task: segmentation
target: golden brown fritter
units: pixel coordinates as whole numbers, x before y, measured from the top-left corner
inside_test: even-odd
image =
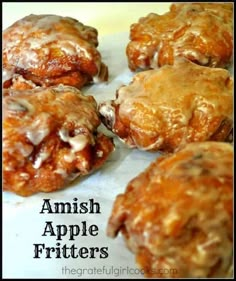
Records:
[[[102,165],[114,148],[112,140],[104,135],[97,132],[100,121],[95,100],[92,96],[85,96],[75,88],[61,85],[48,88],[37,88],[33,90],[5,90],[3,100],[3,188],[23,196],[27,196],[37,192],[48,192],[60,189],[66,186],[67,183],[79,176],[88,174]]]
[[[130,30],[130,41],[127,46],[126,51],[129,66],[131,70],[156,68],[168,64],[173,64],[176,57],[184,57],[200,65],[215,67],[225,67],[229,65],[232,59],[233,49],[233,3],[180,3],[171,5],[170,11],[162,15],[152,13],[140,19],[138,23],[132,24]]]
[[[125,193],[117,196],[109,221],[107,232],[110,237],[116,237],[120,231],[122,233],[130,250],[136,255],[136,261],[147,277],[192,278],[205,277],[226,277],[232,271],[233,234],[233,148],[230,144],[218,142],[202,142],[188,144],[184,149],[174,154],[160,158],[153,162],[145,171],[128,183]]]
[[[132,81],[129,85],[120,87],[117,91],[117,95],[115,100],[102,103],[99,107],[105,125],[130,147],[136,147],[143,150],[151,150],[155,151],[160,150],[164,152],[172,152],[177,150],[186,144],[192,142],[211,140],[223,141],[227,139],[232,130],[233,120],[232,111],[233,113],[233,81],[228,71],[224,69],[216,68],[203,67],[184,59],[179,59],[172,65],[167,65],[155,70],[149,70],[140,72],[134,76]]]
[[[97,49],[98,43],[98,33],[95,28],[85,25],[73,18],[54,15],[29,15],[16,22],[3,32],[3,84],[5,88],[11,87],[17,89],[19,85],[15,85],[12,79],[19,74],[23,76],[24,79],[29,80],[40,86],[49,86],[63,84],[81,88],[86,84],[93,81],[106,81],[108,78],[108,68],[101,60],[101,55]]]

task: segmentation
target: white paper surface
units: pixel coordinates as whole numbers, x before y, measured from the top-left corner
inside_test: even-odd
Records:
[[[87,25],[94,26],[98,30],[100,35],[113,34],[117,32],[123,32],[128,31],[131,24],[135,22],[140,18],[152,12],[162,14],[168,11],[171,3],[149,2],[75,2],[52,2],[28,2],[27,4],[23,2],[2,2],[2,24],[4,29],[12,24],[16,21],[30,14],[54,14],[72,17]]]
[[[116,195],[124,191],[128,182],[146,168],[159,154],[128,148],[115,138],[116,149],[102,168],[90,175],[75,181],[66,189],[51,193],[39,193],[27,198],[22,197],[3,191],[3,278],[10,278],[135,278],[143,278],[141,271],[135,266],[135,257],[125,246],[123,239],[120,235],[115,239],[107,238],[106,233],[107,224]],[[86,87],[83,92],[94,96],[98,103],[102,101],[114,99],[116,91],[122,84],[128,84],[134,74],[128,69],[125,49],[128,42],[128,32],[99,37],[99,49],[105,62],[109,68],[110,77],[108,83],[97,84]],[[62,245],[66,244],[70,246],[74,243],[77,248],[86,247],[108,247],[108,258],[100,258],[53,258],[49,259],[45,258],[45,254],[39,259],[34,259],[34,244],[45,243],[45,247],[56,247],[58,242]],[[79,203],[93,199],[100,204],[101,214],[40,214],[44,199],[51,199],[51,203],[58,202],[67,202],[74,203],[73,198],[78,198]],[[88,225],[95,224],[99,227],[98,235],[84,237],[79,235],[74,241],[70,241],[68,236],[59,241],[53,236],[43,236],[46,221],[52,221],[54,226],[59,225],[81,225],[81,221],[86,221]]]

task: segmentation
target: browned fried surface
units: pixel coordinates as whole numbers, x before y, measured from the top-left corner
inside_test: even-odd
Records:
[[[233,123],[232,119],[233,103],[232,105],[233,82],[229,72],[223,69],[215,68],[203,67],[186,60],[182,59],[176,61],[173,66],[166,65],[159,69],[144,71],[135,75],[131,83],[118,89],[116,101],[106,102],[100,105],[100,112],[103,117],[103,122],[127,144],[131,147],[135,147],[146,150],[161,150],[165,152],[172,152],[182,147],[189,142],[193,142],[211,140],[224,141],[231,132]]]
[[[230,144],[218,142],[189,143],[183,150],[170,156],[160,158],[151,164],[148,168],[129,183],[124,194],[120,194],[115,201],[108,225],[108,235],[113,238],[121,231],[130,250],[135,253],[137,262],[148,277],[178,277],[182,278],[213,277],[224,277],[229,273],[232,260],[232,231],[232,223],[233,155],[233,148]]]
[[[3,32],[3,62],[4,70],[3,81],[5,82],[4,86],[8,87],[13,84],[13,88],[17,88],[12,79],[15,73],[20,74],[26,79],[30,80],[36,84],[42,86],[49,86],[53,85],[64,84],[80,88],[87,83],[95,79],[97,81],[106,81],[108,78],[108,70],[105,64],[101,63],[101,56],[96,47],[98,46],[98,32],[94,27],[87,26],[72,18],[53,15],[29,15],[13,24]]]
[[[232,3],[185,3],[183,4],[173,4],[168,12],[163,15],[152,13],[140,19],[138,23],[131,25],[130,32],[130,41],[126,50],[130,70],[156,68],[166,64],[173,64],[176,57],[184,57],[198,64],[214,67],[226,67],[230,62],[232,58],[233,46],[233,7]]]
[[[8,190],[24,196],[41,191],[48,192],[63,188],[70,181],[81,175],[85,175],[102,165],[113,149],[113,145],[112,140],[97,131],[100,121],[97,110],[97,104],[92,96],[85,96],[74,87],[62,86],[47,88],[40,88],[26,91],[5,90],[3,100],[3,186],[4,190]]]

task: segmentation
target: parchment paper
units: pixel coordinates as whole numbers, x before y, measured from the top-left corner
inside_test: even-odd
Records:
[[[128,148],[115,137],[114,138],[116,149],[102,168],[90,175],[75,181],[66,188],[60,191],[51,193],[41,193],[25,198],[3,191],[3,278],[10,278],[135,278],[143,278],[141,271],[135,266],[135,257],[126,247],[123,239],[120,235],[115,239],[107,238],[106,233],[107,224],[116,195],[124,191],[128,182],[146,168],[160,154],[141,151]],[[98,103],[107,100],[114,99],[116,91],[121,85],[129,83],[134,74],[128,69],[125,49],[128,42],[128,33],[117,33],[99,38],[99,49],[105,62],[109,68],[110,77],[108,82],[89,86],[83,90],[84,94],[94,96]],[[66,244],[69,246],[74,244],[78,247],[108,247],[108,258],[102,258],[56,258],[47,259],[43,257],[39,259],[34,259],[34,244],[44,243],[48,247],[55,247],[58,242],[62,245]],[[51,203],[58,202],[74,202],[73,198],[78,198],[78,202],[87,202],[92,199],[100,204],[101,214],[40,214],[44,199],[51,199]],[[74,241],[70,241],[68,236],[57,242],[55,237],[43,236],[46,221],[52,221],[54,225],[80,225],[82,221],[86,221],[88,225],[95,224],[99,227],[98,236],[78,236]],[[101,130],[111,135],[102,125]]]

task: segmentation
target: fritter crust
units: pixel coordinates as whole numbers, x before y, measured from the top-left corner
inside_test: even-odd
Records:
[[[129,248],[136,256],[136,261],[147,277],[178,278],[218,277],[222,278],[228,276],[232,270],[233,230],[233,148],[230,144],[218,142],[201,142],[188,144],[184,149],[174,154],[159,158],[150,165],[145,171],[129,182],[125,192],[117,196],[109,221],[107,231],[108,236],[115,237],[121,232]]]
[[[98,31],[93,27],[87,26],[73,18],[54,15],[34,15],[32,14],[17,21],[3,32],[3,86],[6,88],[10,87],[18,89],[13,80],[15,76],[21,75],[25,79],[31,81],[39,86],[51,86],[61,84],[73,86],[80,89],[86,84],[92,82],[107,81],[108,77],[108,68],[101,60],[101,55],[97,49],[98,43]]]
[[[135,75],[129,85],[120,87],[117,91],[116,99],[112,101],[108,101],[100,104],[99,109],[105,125],[130,147],[136,147],[143,150],[147,150],[169,152],[173,152],[179,149],[188,143],[193,142],[210,140],[225,141],[232,131],[233,121],[233,82],[232,78],[227,70],[218,68],[212,68],[200,66],[184,59],[178,59],[173,66],[167,65],[155,70],[149,70],[141,72]]]
[[[11,191],[23,196],[27,196],[37,192],[51,192],[65,187],[71,181],[80,176],[85,175],[102,166],[105,161],[114,148],[112,140],[101,133],[98,133],[97,129],[101,122],[100,121],[95,99],[91,96],[85,96],[76,88],[60,85],[48,88],[37,88],[33,90],[5,90],[3,100],[3,189]]]
[[[130,41],[127,46],[126,51],[129,66],[131,70],[156,68],[168,64],[172,65],[177,57],[184,57],[198,64],[213,67],[226,67],[232,62],[233,46],[233,4],[231,3],[177,3],[171,5],[170,11],[162,15],[151,13],[145,17],[140,18],[139,22],[131,25],[130,32]]]

